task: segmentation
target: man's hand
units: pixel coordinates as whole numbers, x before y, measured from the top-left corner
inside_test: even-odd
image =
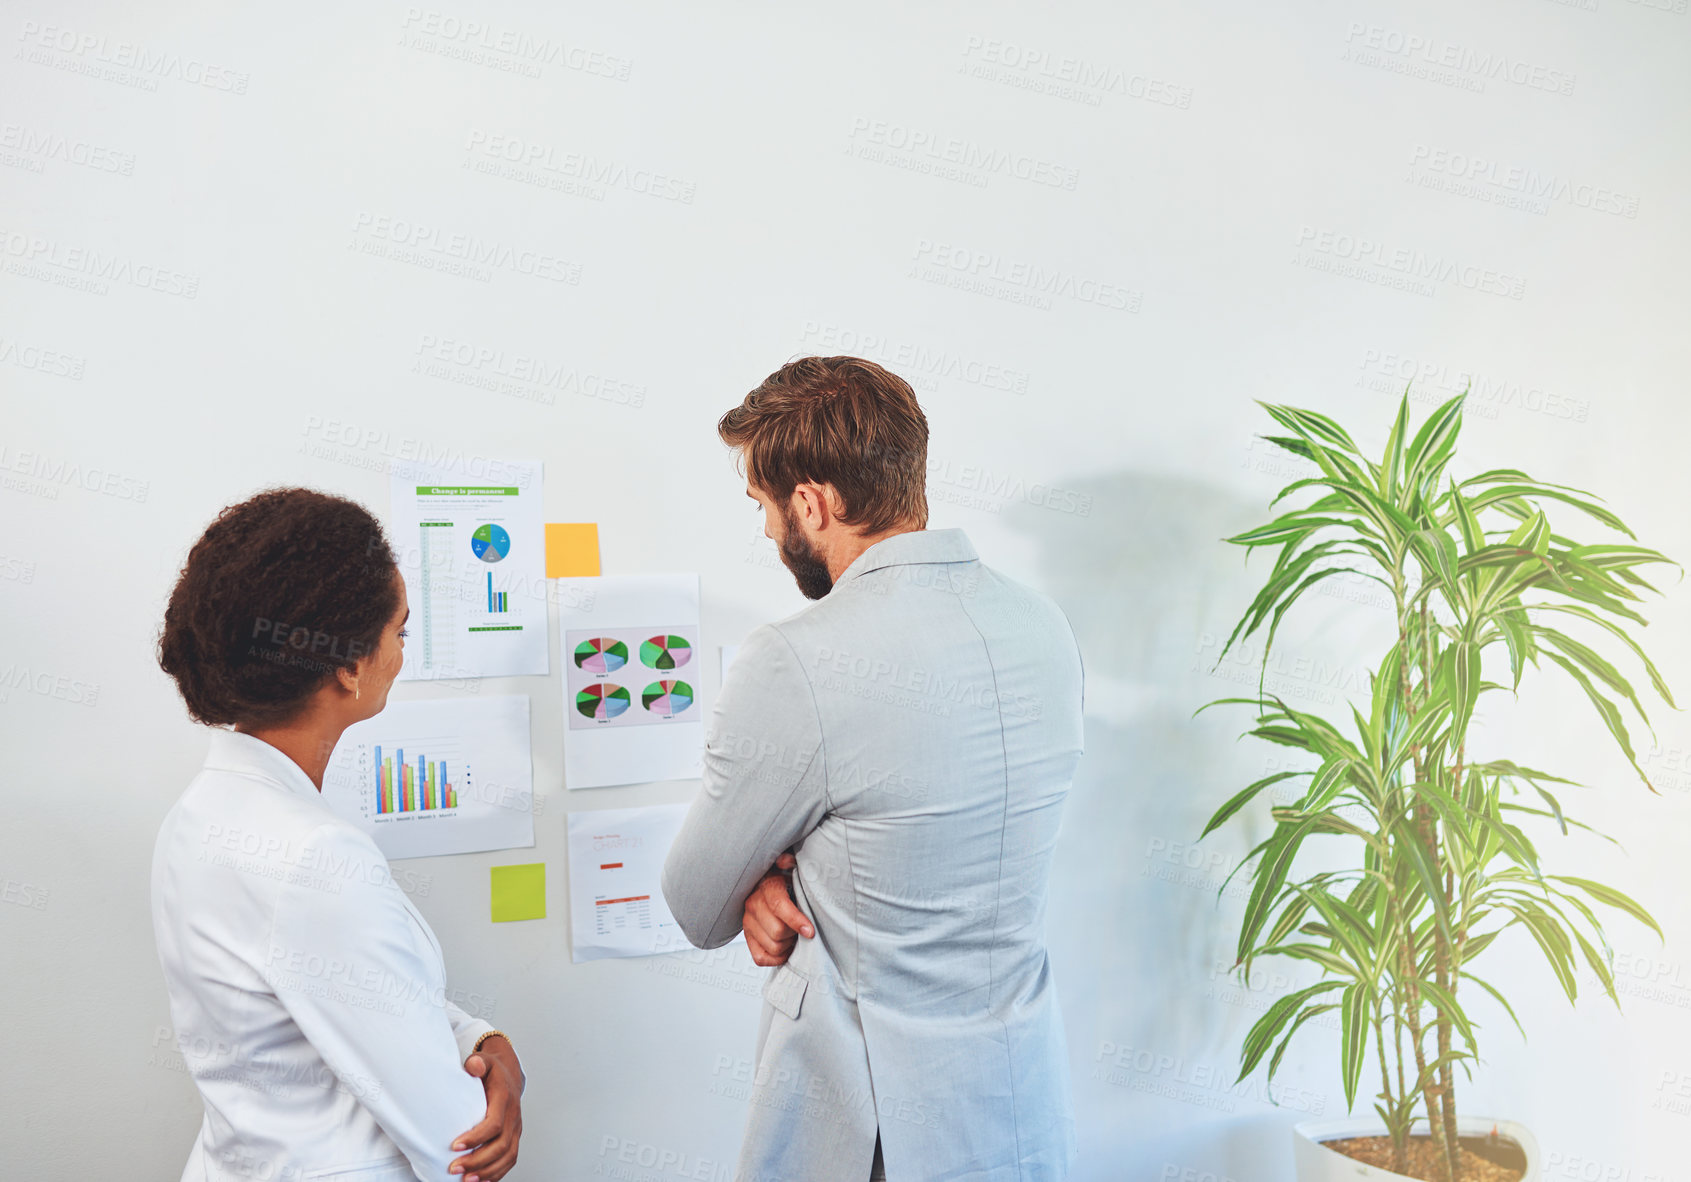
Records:
[[[763,966],[777,966],[787,962],[799,934],[809,939],[815,935],[813,926],[796,905],[791,896],[788,873],[796,864],[794,855],[783,853],[774,867],[754,888],[745,905],[742,926],[754,963]]]
[[[464,1063],[465,1071],[483,1081],[487,1102],[486,1115],[482,1121],[455,1139],[453,1151],[474,1150],[450,1164],[450,1173],[464,1174],[464,1182],[498,1182],[516,1162],[522,1125],[520,1099],[526,1080],[511,1044],[504,1037],[496,1035],[487,1039]]]

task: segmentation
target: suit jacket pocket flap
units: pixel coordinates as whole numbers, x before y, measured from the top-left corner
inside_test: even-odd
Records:
[[[786,965],[780,965],[766,982],[762,990],[762,998],[774,1008],[795,1021],[799,1016],[801,1004],[809,983],[806,977]]]

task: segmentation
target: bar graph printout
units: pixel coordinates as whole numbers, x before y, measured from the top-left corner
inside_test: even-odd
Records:
[[[570,900],[573,962],[652,955],[689,947],[666,905],[661,888],[662,866],[689,807],[686,803],[628,808],[571,812],[568,817]]]
[[[370,833],[385,856],[392,859],[533,846],[529,705],[527,695],[490,695],[485,697],[390,701],[381,713],[347,729],[333,752],[324,776],[323,799],[333,810]]]
[[[389,538],[405,581],[410,611],[401,680],[460,679],[512,675],[543,675],[549,673],[549,655],[541,462],[451,457],[455,461],[441,467],[394,459],[390,473]]]

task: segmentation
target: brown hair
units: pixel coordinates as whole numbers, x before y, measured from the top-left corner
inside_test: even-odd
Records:
[[[927,421],[908,382],[874,362],[849,356],[799,358],[776,370],[719,420],[718,433],[724,442],[743,451],[748,481],[783,505],[799,482],[830,483],[840,495],[842,507],[838,520],[872,535],[900,525],[926,527]]]
[[[304,488],[275,488],[223,509],[192,547],[170,597],[158,643],[158,665],[174,679],[191,717],[204,724],[276,725],[291,720],[337,668],[352,668],[360,657],[373,655],[385,628],[399,606],[395,557],[376,518],[354,501]]]

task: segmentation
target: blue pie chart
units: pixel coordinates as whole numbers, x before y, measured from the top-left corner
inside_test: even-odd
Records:
[[[485,562],[494,563],[501,561],[509,552],[510,539],[506,530],[497,524],[487,523],[478,527],[471,536],[471,546],[475,556]]]

